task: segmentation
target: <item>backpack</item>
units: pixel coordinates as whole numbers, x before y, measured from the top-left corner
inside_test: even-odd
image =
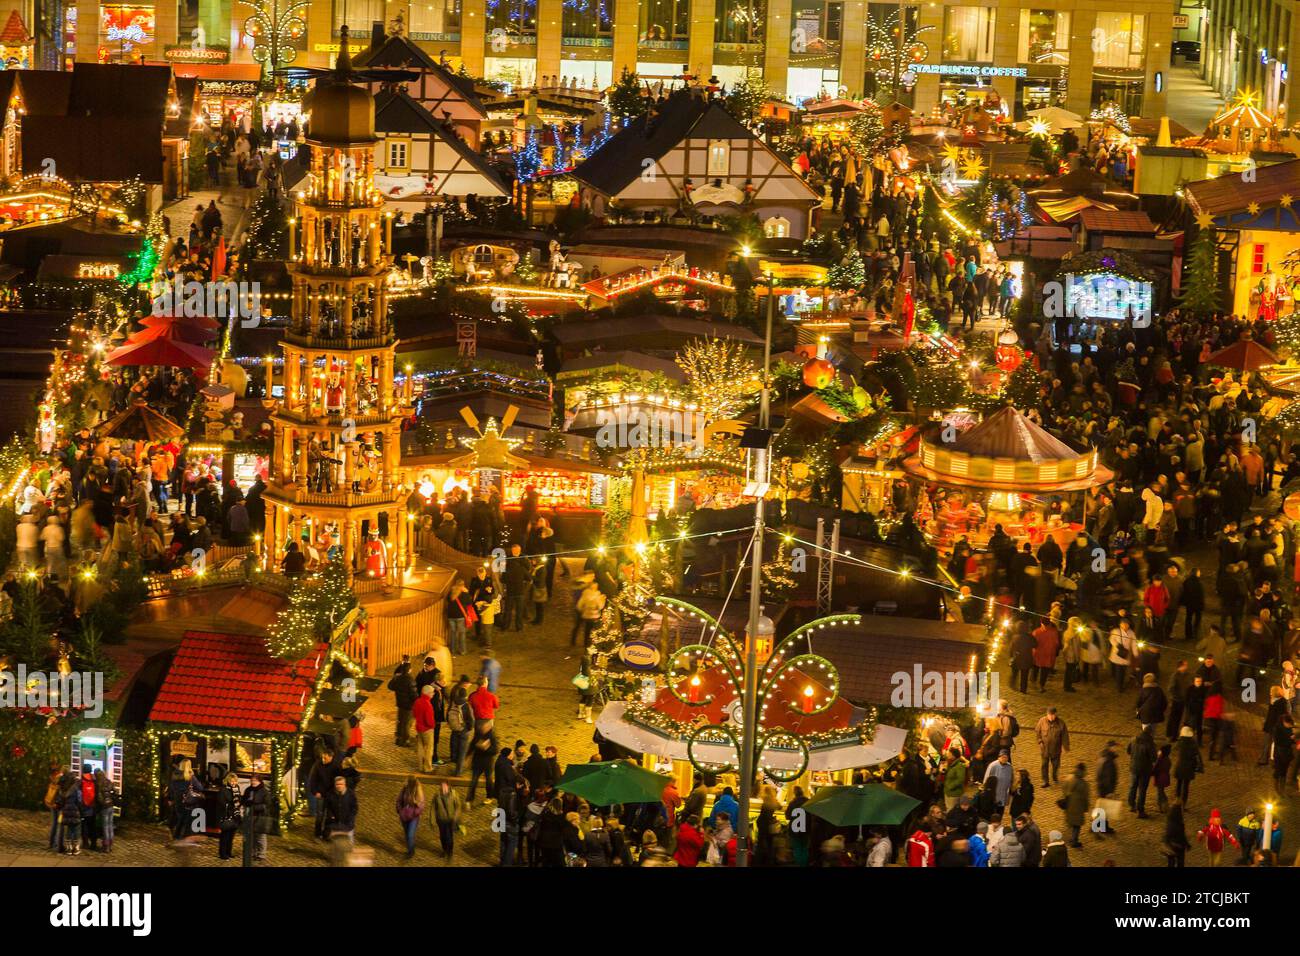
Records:
[[[1010,731],[1009,736],[1013,739],[1018,736],[1020,730],[1020,726],[1017,718],[1013,715],[1009,714],[1008,716],[1010,721]]]
[[[85,807],[92,807],[95,805],[96,793],[96,788],[93,776],[88,777],[83,775],[81,781],[82,802]]]
[[[464,710],[465,704],[452,706],[447,715],[447,722],[452,731],[459,732],[465,729],[466,722],[464,714]]]

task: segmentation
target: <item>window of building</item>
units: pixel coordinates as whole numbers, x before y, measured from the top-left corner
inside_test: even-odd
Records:
[[[1265,272],[1266,262],[1265,260],[1266,248],[1265,244],[1255,243],[1252,248],[1251,271],[1253,275],[1261,275]]]
[[[715,42],[721,44],[732,43],[759,44],[763,43],[766,14],[766,0],[716,0],[716,13]]]
[[[986,7],[957,6],[945,8],[945,17],[943,53],[944,60],[977,63],[991,63],[993,59],[993,47],[996,16],[994,10]]]
[[[488,245],[484,244],[476,247],[474,254],[474,260],[477,265],[492,265],[494,261],[494,256],[492,247]]]
[[[639,38],[642,43],[658,44],[675,40],[686,41],[689,36],[689,0],[642,0],[639,4]]]
[[[730,143],[724,140],[710,141],[708,152],[707,176],[725,176],[730,174]]]
[[[462,20],[462,0],[413,0],[410,8],[410,21],[408,29],[413,38],[417,40],[452,40],[459,39]]]
[[[537,0],[487,0],[486,17],[486,40],[489,51],[500,54],[505,53],[509,45],[522,42],[534,43],[536,38],[537,16]]]
[[[409,170],[410,148],[410,141],[405,139],[389,139],[387,143],[387,168],[391,171],[405,171]]]
[[[769,238],[788,238],[790,235],[790,222],[787,218],[780,216],[776,216],[765,220],[763,224],[765,236]]]
[[[1145,14],[1122,12],[1098,12],[1093,36],[1094,68],[1106,68],[1141,71],[1144,67],[1146,39],[1145,35],[1146,19]]]
[[[565,0],[563,5],[562,26],[564,40],[590,40],[600,37],[609,37],[612,33],[612,20],[611,16],[614,0]]]
[[[1023,64],[1046,65],[1063,65],[1069,63],[1070,23],[1070,12],[1040,9],[1023,9],[1020,11],[1018,61]]]
[[[350,37],[358,42],[368,41],[373,23],[377,22],[387,24],[389,7],[385,0],[333,0],[333,28],[336,33],[342,25],[348,25]]]

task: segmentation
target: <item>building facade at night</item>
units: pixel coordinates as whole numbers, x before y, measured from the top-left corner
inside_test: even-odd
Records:
[[[1229,97],[1239,88],[1258,91],[1263,109],[1269,114],[1284,108],[1288,125],[1300,118],[1300,102],[1291,101],[1288,95],[1288,51],[1300,44],[1300,17],[1296,17],[1296,4],[1290,0],[1205,0],[1204,9],[1188,10],[1188,24],[1177,37],[1200,41],[1200,73],[1222,96]]]
[[[905,5],[854,0],[410,0],[314,0],[304,12],[307,32],[292,39],[299,65],[326,66],[338,48],[339,29],[347,20],[355,54],[368,47],[371,24],[404,16],[410,35],[430,54],[485,78],[526,86],[566,81],[604,88],[626,67],[651,82],[689,75],[731,84],[760,69],[770,88],[796,101],[842,90],[852,97],[875,92],[875,73],[885,64],[873,39],[902,13],[907,39],[924,44],[912,69],[911,105],[926,111],[944,100],[996,91],[1004,101],[1028,108],[1054,104],[1085,113],[1105,99],[1119,99],[1131,114],[1158,117],[1163,113],[1175,18],[1168,3],[1140,0],[1124,3],[1103,0],[999,0],[995,3],[927,2]],[[106,4],[83,0],[65,5],[64,60],[252,62],[243,23],[253,11],[243,0],[183,0],[161,4]],[[3,0],[0,8],[16,8],[27,17],[37,0]],[[1282,8],[1290,5],[1263,0],[1264,7]]]

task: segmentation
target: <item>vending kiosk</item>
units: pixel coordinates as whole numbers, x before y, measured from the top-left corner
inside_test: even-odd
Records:
[[[81,774],[83,765],[89,764],[92,771],[104,770],[117,792],[122,794],[123,780],[122,742],[111,729],[87,729],[74,736],[71,743],[71,766],[76,773]],[[120,800],[119,805],[115,810],[115,814],[121,815]]]

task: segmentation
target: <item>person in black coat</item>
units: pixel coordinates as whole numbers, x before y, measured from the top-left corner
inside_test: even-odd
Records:
[[[974,834],[979,820],[979,815],[969,795],[963,795],[958,804],[948,814],[946,818],[947,825],[963,837],[968,837]]]
[[[1169,868],[1183,868],[1186,852],[1190,844],[1185,829],[1183,806],[1180,800],[1176,799],[1170,803],[1166,816],[1166,824],[1164,834],[1164,846]]]
[[[270,795],[263,783],[261,774],[255,773],[251,775],[250,784],[244,791],[240,799],[240,803],[245,815],[245,834],[250,823],[250,816],[253,837],[252,860],[265,860],[267,837],[273,825]]]
[[[241,822],[240,803],[240,794],[238,788],[238,776],[234,773],[228,773],[225,778],[218,799],[218,817],[217,822],[220,830],[219,839],[219,858],[223,860],[231,859],[234,839]]]
[[[1127,799],[1129,809],[1135,811],[1139,819],[1146,818],[1145,805],[1146,794],[1154,771],[1157,757],[1157,750],[1151,724],[1147,723],[1133,740],[1127,745],[1127,751],[1130,757],[1130,786]]]
[[[1205,594],[1204,585],[1199,568],[1193,568],[1185,580],[1180,598],[1180,602],[1187,611],[1185,619],[1185,640],[1194,641],[1198,639],[1205,602]]]
[[[548,782],[549,772],[545,758],[543,757],[537,744],[532,744],[529,749],[529,755],[525,760],[520,770],[531,791],[537,791]]]
[[[354,790],[347,785],[347,778],[341,775],[335,778],[334,787],[326,798],[326,832],[329,837],[346,837],[351,845],[353,841],[358,810],[357,798]]]
[[[1139,722],[1144,725],[1158,724],[1164,720],[1167,708],[1167,700],[1164,690],[1159,686],[1155,673],[1145,673],[1143,677],[1143,686],[1138,695],[1136,711]]]
[[[409,655],[403,655],[403,659],[395,669],[394,673],[387,686],[393,693],[397,712],[396,718],[395,745],[405,747],[410,747],[410,734],[411,710],[416,700],[416,685],[410,674],[410,665]]]

